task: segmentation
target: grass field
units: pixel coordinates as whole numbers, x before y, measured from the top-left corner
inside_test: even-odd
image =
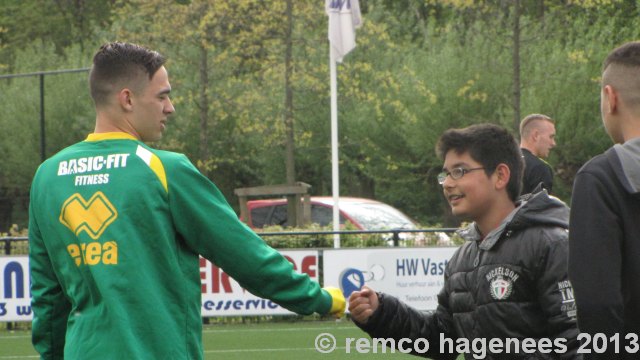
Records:
[[[205,325],[203,334],[204,358],[211,360],[217,359],[242,360],[260,358],[261,360],[316,359],[326,360],[352,358],[416,359],[416,357],[399,353],[391,353],[391,349],[377,348],[375,354],[373,348],[369,348],[369,353],[359,353],[356,347],[355,340],[360,338],[369,339],[369,337],[347,320],[341,321],[313,321],[264,323],[224,325]],[[38,356],[30,344],[30,331],[14,331],[0,330],[0,360],[37,359]],[[331,353],[322,353],[316,350],[315,341],[318,336],[325,333],[330,334],[336,339],[336,347]],[[348,354],[346,345],[348,338],[353,338]]]

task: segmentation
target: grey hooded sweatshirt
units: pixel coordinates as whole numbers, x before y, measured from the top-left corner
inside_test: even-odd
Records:
[[[593,158],[580,169],[575,178],[571,203],[570,228],[569,275],[574,288],[574,294],[577,306],[578,324],[581,332],[593,335],[600,333],[606,335],[608,351],[602,354],[585,354],[585,359],[636,359],[640,357],[640,256],[640,138],[612,147],[604,153]],[[593,338],[586,349],[594,349]],[[615,349],[616,341],[620,345]]]

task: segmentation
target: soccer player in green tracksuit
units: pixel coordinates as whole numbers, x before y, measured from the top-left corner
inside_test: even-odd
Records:
[[[294,272],[292,265],[239,220],[217,188],[194,167],[184,155],[152,149],[143,142],[159,140],[174,109],[169,97],[170,87],[163,57],[156,52],[133,44],[111,43],[102,46],[95,55],[89,81],[96,108],[96,129],[86,140],[64,149],[41,165],[32,183],[29,226],[34,346],[43,359],[202,359],[201,293],[199,254],[215,263],[252,293],[271,300],[296,313],[342,314],[345,304],[341,291],[334,288],[323,289],[305,275]]]

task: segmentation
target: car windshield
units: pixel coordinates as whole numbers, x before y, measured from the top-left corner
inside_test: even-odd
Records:
[[[386,204],[374,203],[354,203],[340,202],[340,208],[357,222],[360,223],[365,230],[377,230],[400,229],[417,229],[412,220],[398,210]]]

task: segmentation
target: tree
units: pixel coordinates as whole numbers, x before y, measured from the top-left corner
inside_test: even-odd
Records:
[[[40,116],[40,97],[39,76],[0,79],[0,92],[10,100],[4,102],[0,125],[5,131],[0,132],[0,200],[0,229],[5,229],[14,222],[22,227],[26,227],[29,190],[32,178],[41,161],[39,124]],[[50,156],[63,148],[84,138],[93,128],[95,117],[87,89],[87,73],[71,73],[45,76],[44,86],[46,117],[45,135],[47,140],[46,154]],[[38,70],[53,69],[70,69],[84,67],[90,57],[77,46],[67,48],[64,56],[56,55],[54,45],[36,41],[24,45],[22,50],[15,52],[16,63],[15,68],[16,73],[30,73]],[[46,59],[40,54],[47,54]]]
[[[299,41],[292,24],[301,17],[321,14],[322,7],[313,11],[313,4],[309,3],[276,3],[270,4],[246,0],[233,2],[194,1],[185,6],[175,5],[166,6],[160,1],[131,1],[116,10],[116,17],[133,12],[139,14],[141,19],[152,15],[160,25],[149,25],[144,21],[114,21],[114,29],[122,39],[140,42],[159,48],[173,59],[171,66],[172,77],[182,85],[177,94],[186,94],[176,99],[181,130],[169,134],[171,146],[177,145],[194,159],[202,172],[211,177],[215,176],[226,194],[230,194],[234,187],[254,185],[262,167],[275,165],[268,159],[269,164],[259,165],[265,158],[257,155],[266,147],[283,148],[277,159],[285,166],[286,178],[280,175],[277,183],[296,181],[294,149],[296,109],[293,105],[297,58],[294,49]],[[181,109],[180,105],[195,102],[198,107],[199,130],[195,131],[192,120],[195,116],[191,107]],[[198,151],[194,150],[193,142],[188,139],[198,133]],[[194,79],[190,72],[194,67],[199,69],[199,77]],[[193,53],[198,52],[199,64],[193,64]],[[175,32],[176,27],[184,31]]]
[[[47,1],[25,0],[5,0],[0,3],[0,70],[6,69],[13,72],[17,52],[24,48],[25,44],[30,44],[36,39],[45,44],[52,43],[56,54],[61,55],[70,47],[78,45],[82,51],[86,42],[91,42],[94,34],[101,28],[109,26],[111,11],[116,0],[59,0]]]
[[[358,32],[358,44],[339,70],[341,194],[376,198],[392,204],[425,223],[455,225],[459,219],[448,218],[447,205],[434,178],[443,165],[433,152],[436,140],[445,129],[483,122],[496,123],[514,129],[521,113],[545,113],[557,120],[558,145],[549,158],[558,180],[554,189],[560,198],[569,200],[573,175],[585,161],[611,144],[601,127],[597,104],[601,61],[614,46],[640,37],[639,4],[630,0],[576,0],[557,2],[542,0],[519,0],[520,16],[516,16],[513,0],[370,0],[362,3],[364,25]],[[313,195],[331,193],[329,82],[327,19],[321,3],[292,0],[289,20],[286,1],[268,2],[241,0],[231,2],[132,0],[86,2],[71,0],[48,2],[6,0],[0,4],[0,71],[5,73],[87,67],[93,52],[101,43],[115,39],[137,42],[166,53],[177,113],[170,121],[167,136],[156,146],[185,153],[233,200],[233,188],[286,182],[289,177],[312,184]],[[0,134],[0,194],[14,202],[13,214],[24,205],[32,174],[39,161],[37,138],[37,84],[27,78],[0,82],[0,91],[7,100],[0,123],[13,131]],[[86,76],[76,75],[46,79],[47,151],[48,155],[85,136],[92,129],[93,111],[86,90]],[[87,10],[96,6],[106,6],[100,15]],[[286,153],[294,153],[294,161],[286,165]]]

